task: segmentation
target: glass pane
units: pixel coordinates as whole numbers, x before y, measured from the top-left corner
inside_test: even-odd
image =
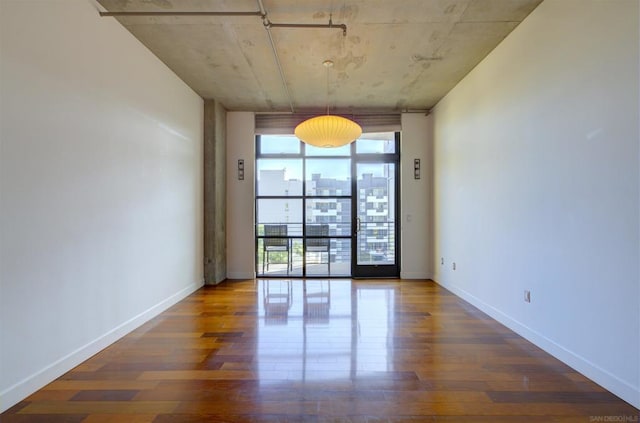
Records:
[[[274,238],[270,236],[266,238],[258,238],[258,247],[256,253],[257,271],[258,275],[279,276],[302,276],[302,238]],[[268,232],[269,225],[265,225]]]
[[[291,257],[291,264],[290,275],[295,276],[302,276],[303,272],[303,238],[293,238],[291,241],[291,246],[292,250]]]
[[[351,147],[350,144],[345,145],[340,147],[332,148],[325,148],[312,146],[307,144],[305,147],[305,155],[308,156],[350,156]]]
[[[302,159],[259,159],[256,164],[257,170],[257,196],[302,196]]]
[[[351,243],[350,239],[338,238],[306,238],[306,268],[308,276],[349,276],[351,273]]]
[[[311,196],[330,196],[351,195],[351,159],[306,159],[306,195]]]
[[[302,239],[298,237],[303,233],[301,220],[302,212],[302,200],[276,199],[259,199],[257,208],[258,224],[256,230],[258,237],[256,255],[257,273],[261,275],[282,276],[302,276]]]
[[[357,169],[358,211],[357,216],[359,223],[357,230],[357,265],[366,265],[395,264],[395,171],[395,164],[389,163],[378,163],[376,164],[358,164]]]
[[[380,154],[395,153],[395,132],[386,132],[384,133],[371,133],[363,134],[356,142],[356,154]]]
[[[330,252],[330,238],[311,238],[307,237],[305,243],[307,275],[329,275],[331,267]]]
[[[328,225],[328,235],[335,236],[351,236],[351,199],[322,198],[324,199],[310,199],[306,200],[306,212],[307,236],[314,236],[313,230],[320,225]]]
[[[302,199],[258,199],[257,204],[257,223],[256,234],[259,236],[269,236],[265,231],[265,225],[284,225],[286,228],[286,233],[278,233],[279,235],[288,236],[302,236]]]
[[[292,135],[261,135],[259,138],[259,148],[260,154],[300,154],[300,146],[301,144],[299,139]]]

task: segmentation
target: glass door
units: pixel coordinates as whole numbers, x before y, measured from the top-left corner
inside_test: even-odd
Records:
[[[398,164],[397,143],[390,140],[377,140],[358,140],[353,178],[355,184],[353,200],[354,206],[354,217],[352,273],[353,277],[398,277],[399,273],[397,216],[399,215],[397,202],[398,184]],[[378,143],[380,151],[375,150],[376,141]],[[362,143],[366,143],[364,148]]]

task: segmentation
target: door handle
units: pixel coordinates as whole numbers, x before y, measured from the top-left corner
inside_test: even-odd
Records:
[[[356,219],[356,229],[355,233],[358,234],[360,232],[361,228],[361,220],[358,216]]]

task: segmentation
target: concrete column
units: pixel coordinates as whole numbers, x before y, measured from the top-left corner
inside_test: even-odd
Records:
[[[214,100],[205,100],[204,107],[204,276],[206,284],[217,284],[226,278],[226,164],[226,109],[218,102]]]

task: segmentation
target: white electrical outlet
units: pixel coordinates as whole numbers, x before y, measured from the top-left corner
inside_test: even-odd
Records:
[[[441,265],[444,265],[444,259],[445,258],[441,257]]]
[[[454,261],[452,264],[452,269],[455,270],[456,270],[456,264]]]
[[[525,290],[524,293],[524,301],[528,303],[532,302],[531,301],[530,295],[530,291],[529,290]]]

